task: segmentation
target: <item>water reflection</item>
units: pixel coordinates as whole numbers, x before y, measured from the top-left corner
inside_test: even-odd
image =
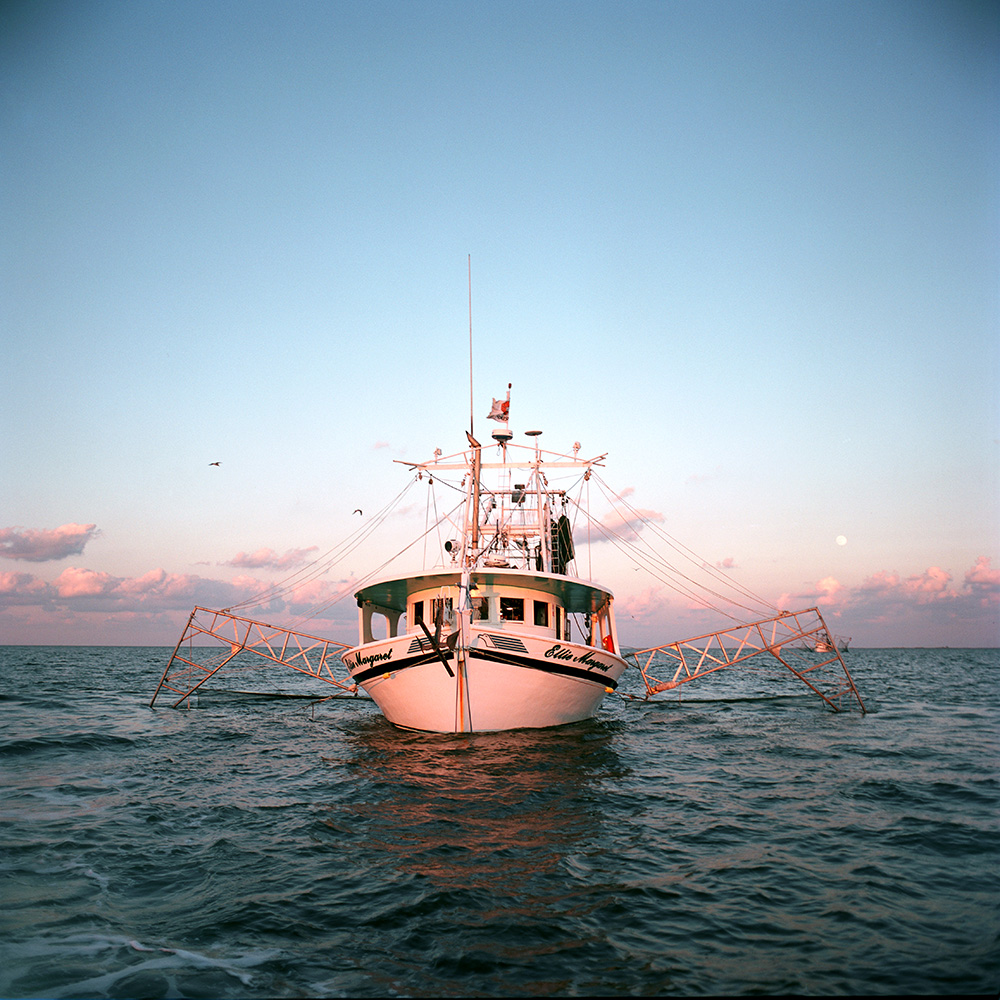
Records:
[[[591,721],[551,730],[442,736],[401,732],[379,718],[365,723],[344,742],[347,758],[340,763],[354,772],[356,791],[349,821],[368,849],[394,856],[399,870],[428,876],[439,888],[467,888],[516,893],[528,881],[555,869],[565,855],[580,850],[582,843],[599,839],[604,820],[601,803],[610,783],[620,779],[625,770],[612,744],[617,724]],[[338,806],[338,827],[343,821],[343,805]]]

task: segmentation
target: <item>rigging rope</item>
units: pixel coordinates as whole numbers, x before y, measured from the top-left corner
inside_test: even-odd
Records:
[[[779,610],[774,604],[723,574],[706,560],[661,529],[619,495],[595,473],[594,477],[605,497],[620,516],[619,504],[631,517],[622,519],[625,524],[638,521],[657,535],[671,548],[707,575],[758,606],[750,608],[740,600],[722,593],[696,580],[666,560],[643,538],[636,534],[636,538],[649,552],[642,551],[636,541],[627,538],[593,518],[587,511],[582,511],[593,526],[612,542],[619,543],[626,555],[668,586],[701,604],[737,621],[736,616],[715,605],[677,580],[678,578],[724,602],[757,616],[761,607],[771,611]],[[662,573],[671,574],[671,579],[665,578]]]
[[[564,498],[587,522],[588,544],[592,528],[622,551],[632,562],[671,589],[700,605],[735,621],[740,618],[709,600],[706,594],[757,617],[762,606],[770,612],[779,610],[775,605],[733,580],[664,531],[615,491],[591,467],[587,474],[576,477],[562,492]],[[290,599],[297,590],[331,570],[379,529],[422,475],[418,473],[401,491],[370,519],[320,557],[261,592],[231,606],[227,611],[246,610],[280,599]],[[349,581],[330,598],[295,618],[294,625],[317,617],[374,579],[389,565],[423,540],[425,565],[428,538],[437,530],[439,545],[441,525],[452,521],[464,503],[464,497],[450,510],[439,516],[434,481],[459,492],[462,487],[430,473],[424,532],[360,579]],[[592,477],[626,529],[630,524],[647,528],[683,558],[710,577],[716,586],[720,584],[759,607],[754,608],[693,578],[665,559],[636,528],[631,528],[632,538],[595,518],[589,512],[590,481]],[[589,502],[582,503],[585,486]],[[571,495],[578,488],[578,496]]]
[[[412,480],[368,522],[363,524],[346,538],[315,560],[265,590],[231,606],[225,610],[229,611],[251,609],[292,594],[296,589],[326,573],[352,552],[376,530],[399,503],[412,486],[415,480]]]
[[[295,623],[307,621],[318,616],[322,612],[327,610],[335,605],[345,597],[357,592],[373,579],[377,578],[386,567],[418,543],[453,515],[462,505],[463,501],[449,511],[439,520],[432,524],[420,535],[413,539],[401,549],[363,576],[349,582],[329,600],[320,604],[310,612],[302,615],[295,619]]]

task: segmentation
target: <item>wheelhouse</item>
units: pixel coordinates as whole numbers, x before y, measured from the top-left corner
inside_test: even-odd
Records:
[[[470,574],[469,603],[472,609],[471,622],[472,630],[509,631],[562,641],[574,641],[615,652],[617,648],[611,591],[591,583],[555,574],[492,571],[486,570]],[[360,645],[405,634],[423,634],[423,626],[434,630],[439,623],[445,635],[457,627],[462,593],[462,573],[445,571],[382,581],[368,586],[357,592]]]

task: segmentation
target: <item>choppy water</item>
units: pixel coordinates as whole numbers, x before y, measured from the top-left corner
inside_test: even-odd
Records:
[[[1000,695],[998,650],[872,650],[849,653],[848,662],[872,713],[831,715],[816,698],[758,677],[750,688],[735,670],[654,705],[609,698],[597,719],[556,730],[469,736],[425,736],[396,731],[364,700],[267,699],[233,694],[207,695],[191,712],[146,707],[168,651],[143,648],[2,647],[0,995],[7,997],[155,997],[616,995],[752,993],[993,993],[1000,984]]]

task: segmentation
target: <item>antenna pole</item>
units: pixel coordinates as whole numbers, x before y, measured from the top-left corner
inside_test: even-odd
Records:
[[[469,305],[469,367],[470,389],[470,434],[474,434],[474,409],[473,386],[473,366],[472,343],[472,296],[471,273],[471,253],[468,256],[468,283]]]

